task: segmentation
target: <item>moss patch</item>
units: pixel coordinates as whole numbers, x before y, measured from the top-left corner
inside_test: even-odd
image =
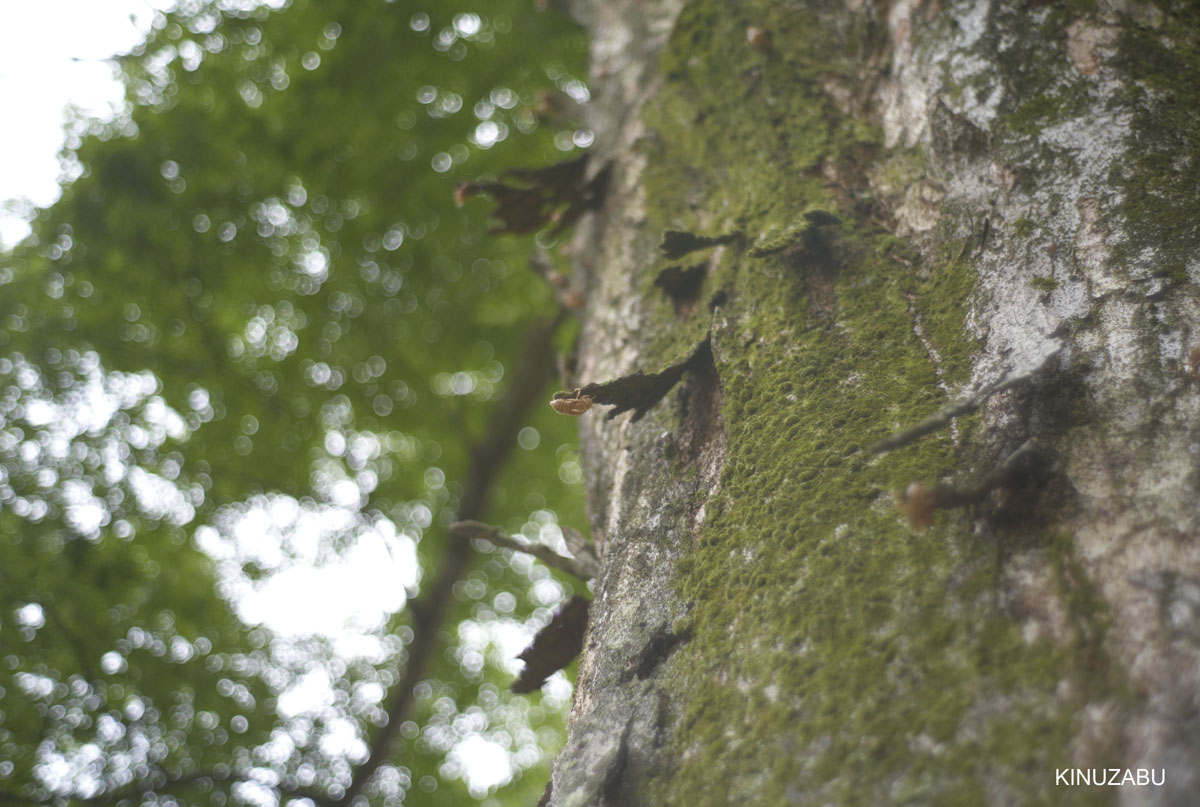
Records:
[[[1161,275],[1185,281],[1188,260],[1195,262],[1200,236],[1200,127],[1196,123],[1195,110],[1200,107],[1200,6],[1194,3],[1158,2],[1165,14],[1165,24],[1157,30],[1129,23],[1123,30],[1119,51],[1127,56],[1121,66],[1133,80],[1129,88],[1134,111],[1131,159],[1114,166],[1111,180],[1125,191],[1121,211],[1126,218],[1131,239],[1118,247],[1116,258],[1128,260],[1152,248],[1156,260],[1155,271]]]
[[[1068,759],[1084,704],[1121,697],[1118,685],[1093,676],[1075,648],[1027,638],[995,602],[1001,574],[996,547],[970,536],[963,514],[940,514],[933,530],[914,534],[894,508],[894,495],[909,483],[953,476],[957,455],[945,434],[878,458],[864,452],[875,440],[932,414],[945,401],[938,380],[966,381],[974,345],[963,337],[967,303],[976,283],[968,244],[946,240],[928,263],[867,221],[821,176],[820,165],[850,165],[874,148],[874,135],[844,121],[816,85],[835,58],[855,57],[864,32],[831,31],[779,5],[748,4],[740,17],[723,4],[696,2],[684,10],[662,63],[666,86],[648,107],[647,240],[670,228],[708,234],[741,232],[744,238],[723,248],[703,282],[702,301],[724,292],[716,314],[679,321],[662,294],[647,356],[652,365],[673,361],[709,334],[722,389],[727,445],[719,492],[709,501],[695,551],[679,566],[679,595],[691,605],[691,636],[668,664],[675,691],[688,693],[680,724],[641,802],[670,805],[824,803],[953,805],[995,803],[1112,804],[1113,795],[1103,790],[1053,788],[1053,768]],[[1084,596],[1068,541],[1049,542],[1060,555],[1061,596]],[[748,46],[744,27],[752,23],[770,31],[777,50],[765,55]],[[842,221],[809,238],[805,212],[835,209]],[[754,257],[752,245],[793,231],[778,250]],[[647,266],[646,290],[661,267]]]

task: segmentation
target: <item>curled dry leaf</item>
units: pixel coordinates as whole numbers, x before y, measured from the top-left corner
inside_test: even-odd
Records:
[[[679,230],[665,230],[662,235],[662,239],[659,245],[660,252],[669,260],[676,260],[694,251],[731,242],[738,237],[737,233],[728,234],[712,237]]]
[[[608,171],[607,166],[588,179],[588,154],[575,159],[536,169],[519,169],[507,172],[504,176],[520,184],[500,182],[461,182],[455,188],[455,200],[461,206],[470,197],[484,195],[489,196],[498,204],[491,215],[501,223],[490,230],[491,234],[529,234],[551,224],[552,238],[574,224],[583,213],[595,205],[602,194]]]
[[[581,414],[589,409],[595,403],[614,406],[606,416],[611,419],[625,411],[634,410],[633,422],[639,420],[670,391],[688,369],[712,356],[709,339],[705,339],[694,350],[688,358],[653,374],[646,374],[640,371],[608,382],[590,384],[573,392],[557,392],[549,404],[557,411],[563,414]]]
[[[550,675],[568,665],[581,651],[587,622],[590,600],[576,594],[556,612],[550,623],[537,634],[530,646],[517,657],[527,663],[518,678],[511,686],[513,693],[524,694],[538,690]]]

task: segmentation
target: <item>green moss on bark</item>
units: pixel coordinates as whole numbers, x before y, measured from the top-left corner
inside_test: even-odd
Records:
[[[1164,13],[1161,27],[1147,27],[1128,20],[1123,29],[1119,52],[1124,54],[1120,67],[1130,75],[1130,101],[1134,111],[1131,160],[1115,165],[1110,180],[1123,190],[1122,208],[1131,238],[1118,246],[1118,259],[1131,260],[1148,253],[1154,255],[1154,272],[1178,280],[1187,280],[1189,267],[1195,278],[1200,276],[1200,196],[1200,131],[1194,111],[1200,107],[1200,5],[1162,0],[1156,4]]]
[[[879,458],[864,449],[888,433],[922,420],[946,401],[940,383],[965,383],[974,346],[964,335],[967,304],[976,282],[967,243],[946,240],[937,259],[927,263],[859,215],[850,195],[828,187],[821,166],[859,162],[877,138],[844,118],[818,88],[819,78],[863,33],[824,30],[793,10],[752,3],[741,18],[721,3],[697,2],[685,9],[661,63],[666,84],[647,108],[647,239],[671,227],[713,236],[738,230],[744,237],[716,252],[699,296],[706,308],[683,320],[662,300],[647,363],[667,364],[709,334],[722,390],[726,451],[723,471],[692,554],[678,567],[679,594],[690,606],[691,636],[667,666],[684,701],[666,758],[645,788],[643,803],[685,805],[817,803],[949,805],[1003,803],[1111,804],[1109,791],[1054,788],[1054,768],[1068,764],[1085,705],[1124,699],[1122,685],[1092,674],[1074,646],[1030,635],[998,603],[1001,548],[972,536],[965,514],[943,514],[927,532],[911,531],[895,509],[895,495],[914,479],[928,483],[956,473],[956,449],[944,433]],[[764,235],[794,227],[813,209],[841,209],[842,220],[762,258],[749,248]],[[1044,549],[1058,557],[1060,599],[1097,606],[1066,541],[1047,538]],[[769,30],[776,49],[764,54],[746,44],[745,26]],[[1086,638],[1102,657],[1103,624]],[[647,294],[659,266],[645,268]]]

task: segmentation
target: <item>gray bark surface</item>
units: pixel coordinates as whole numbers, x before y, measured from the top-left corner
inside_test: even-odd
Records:
[[[596,156],[613,163],[604,208],[585,221],[571,246],[587,305],[577,373],[584,384],[666,367],[708,341],[682,382],[644,419],[586,414],[581,425],[593,533],[603,559],[564,749],[555,760],[550,804],[1051,804],[1192,805],[1200,792],[1200,365],[1200,255],[1196,115],[1177,114],[1196,95],[1198,19],[1184,2],[1012,3],[977,0],[709,4],[674,1],[589,3],[578,11],[591,30]],[[763,131],[787,138],[803,92],[823,96],[830,135],[822,157],[779,169],[822,188],[842,225],[819,230],[802,222],[815,203],[781,202],[766,214],[738,201],[757,176],[736,159],[714,168],[720,137],[746,138],[748,165]],[[656,249],[665,226],[739,239],[701,252],[706,282],[692,309],[673,308],[650,282],[668,263]],[[932,531],[913,530],[893,503],[908,481],[964,491],[1032,439],[1038,460],[960,507],[938,513]],[[877,457],[866,446],[1005,379],[1012,382],[948,428]],[[1165,769],[1166,786],[1104,788],[1055,786],[1055,768]],[[727,66],[746,89],[747,115],[766,111],[748,137],[727,84],[670,93],[705,61]],[[908,323],[893,336],[857,343],[859,297]],[[805,359],[813,331],[863,353],[857,368]],[[870,390],[886,398],[859,434],[829,418]],[[863,489],[819,487],[841,473],[884,480]],[[772,37],[764,48],[718,31],[760,26]],[[873,133],[858,150],[837,143],[855,124]],[[682,167],[661,183],[661,164],[697,167],[694,185]],[[679,116],[708,106],[728,117]],[[835,404],[805,408],[819,393]],[[812,515],[794,514],[815,495]],[[957,297],[950,278],[968,278]]]

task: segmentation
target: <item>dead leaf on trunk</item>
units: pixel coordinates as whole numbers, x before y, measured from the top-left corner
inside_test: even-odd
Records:
[[[663,291],[670,300],[677,316],[684,317],[690,316],[696,310],[704,280],[707,274],[707,264],[701,263],[689,267],[671,266],[664,269],[657,275],[653,285]]]
[[[492,234],[527,234],[553,224],[549,236],[554,237],[575,223],[581,215],[596,204],[601,196],[608,173],[607,166],[588,179],[588,154],[578,158],[535,169],[514,169],[503,176],[516,180],[519,184],[500,182],[461,182],[455,188],[455,200],[461,206],[470,197],[482,195],[490,196],[498,205],[491,215],[501,223],[488,231]]]
[[[607,413],[607,418],[611,419],[628,410],[634,410],[633,421],[639,420],[671,390],[688,369],[711,352],[709,340],[705,339],[688,358],[656,373],[646,374],[641,371],[606,382],[589,384],[573,393],[564,392],[556,394],[555,399],[588,399],[595,404],[611,405],[615,407]]]
[[[777,228],[770,229],[762,233],[748,252],[751,257],[761,258],[801,245],[806,245],[812,240],[819,228],[840,223],[840,218],[826,210],[816,209],[805,213],[800,220]]]
[[[581,652],[590,603],[589,599],[576,595],[556,612],[551,622],[536,635],[531,645],[517,657],[527,663],[518,678],[511,686],[513,693],[524,694],[538,690],[550,675],[568,665]]]
[[[660,252],[669,260],[676,260],[694,251],[731,242],[738,237],[739,233],[733,233],[712,237],[679,230],[665,230],[662,235],[662,240],[659,245]]]

